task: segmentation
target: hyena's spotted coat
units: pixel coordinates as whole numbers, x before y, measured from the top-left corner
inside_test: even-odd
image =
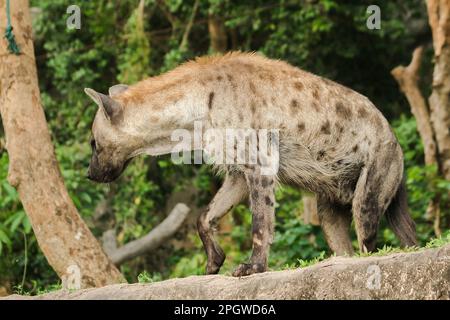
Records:
[[[269,247],[273,237],[275,185],[279,182],[290,184],[315,192],[318,196],[319,217],[328,242],[332,250],[339,254],[354,252],[348,235],[352,215],[355,222],[360,251],[374,250],[379,221],[385,211],[394,230],[405,245],[414,245],[414,225],[407,211],[403,182],[403,158],[401,149],[385,118],[367,98],[339,84],[298,69],[284,62],[271,60],[255,54],[233,53],[219,57],[206,57],[187,63],[164,75],[148,79],[131,86],[113,86],[109,97],[88,89],[87,93],[102,107],[95,120],[93,128],[94,152],[90,167],[90,178],[99,181],[110,181],[120,175],[129,159],[144,152],[154,155],[169,153],[176,142],[169,141],[171,132],[178,128],[193,130],[193,121],[201,121],[204,128],[229,128],[280,129],[280,166],[278,174],[272,176],[262,175],[258,165],[239,165],[224,167],[228,171],[223,185],[199,220],[198,227],[208,258],[207,273],[217,273],[226,257],[213,236],[213,230],[220,218],[239,202],[248,197],[253,215],[253,252],[250,262],[239,266],[234,275],[245,275],[266,270]]]

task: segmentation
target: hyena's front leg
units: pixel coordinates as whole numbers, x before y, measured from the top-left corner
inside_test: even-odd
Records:
[[[199,218],[197,224],[199,234],[204,246],[205,251],[207,255],[207,261],[206,274],[214,274],[218,273],[225,259],[225,254],[217,242],[214,238],[214,231],[220,219],[248,195],[248,188],[244,177],[237,175],[227,175],[222,186],[216,194],[206,210]]]
[[[274,194],[275,178],[274,176],[261,175],[257,169],[246,172],[246,178],[249,189],[250,205],[252,213],[252,230],[253,250],[249,263],[239,265],[232,275],[237,276],[243,276],[266,271],[268,266],[268,259],[270,247],[273,240],[274,226],[274,208],[275,198]]]

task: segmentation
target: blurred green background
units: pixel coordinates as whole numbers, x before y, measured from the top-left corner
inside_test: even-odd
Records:
[[[206,258],[195,228],[195,217],[210,200],[220,185],[221,178],[214,176],[207,166],[174,165],[168,157],[140,157],[128,168],[119,181],[109,185],[94,184],[85,178],[90,155],[90,128],[96,108],[84,93],[82,88],[89,87],[104,93],[113,84],[135,82],[171,69],[187,59],[221,50],[255,51],[272,58],[282,59],[304,69],[339,82],[369,97],[390,121],[404,150],[410,205],[422,246],[434,236],[433,221],[426,217],[426,206],[436,193],[448,194],[450,183],[438,177],[434,167],[425,167],[423,161],[423,148],[407,103],[389,71],[396,66],[409,63],[412,50],[419,44],[430,44],[431,36],[428,27],[424,1],[379,1],[382,21],[380,30],[369,30],[366,26],[366,9],[373,1],[336,1],[332,0],[302,1],[169,0],[165,1],[146,0],[143,12],[138,10],[138,0],[65,1],[61,0],[32,0],[35,49],[42,99],[62,173],[68,190],[79,211],[99,240],[104,231],[114,227],[119,245],[142,236],[163,220],[176,202],[184,201],[194,210],[185,225],[174,238],[155,251],[123,264],[121,270],[130,282],[158,280],[204,273]],[[59,281],[40,251],[16,192],[7,182],[8,157],[5,148],[0,149],[0,287],[33,294],[57,286]],[[277,191],[276,234],[270,259],[272,270],[304,265],[306,260],[319,259],[331,255],[319,227],[305,224],[300,217],[303,209],[301,190],[285,187]],[[227,273],[240,262],[248,258],[251,247],[251,215],[246,206],[240,205],[220,223],[219,239],[228,257],[221,273]],[[81,31],[66,29],[67,7],[72,4],[80,5],[82,15]],[[432,47],[427,46],[422,71],[423,91],[426,96],[430,93]],[[379,234],[379,246],[399,244],[384,222]],[[448,210],[442,210],[441,225],[443,230],[448,230],[450,220]],[[211,23],[218,27],[221,34],[218,45],[212,39]],[[4,144],[4,133],[0,126],[0,146]],[[441,204],[448,209],[448,199],[443,196]],[[185,36],[190,20],[192,24],[189,35]]]

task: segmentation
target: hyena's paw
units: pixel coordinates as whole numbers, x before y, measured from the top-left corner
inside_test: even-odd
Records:
[[[238,266],[233,273],[233,276],[238,277],[247,276],[252,274],[265,272],[268,268],[264,265],[259,263],[254,264],[250,263],[243,263]]]
[[[208,259],[208,260],[206,268],[206,274],[217,274],[219,271],[224,262],[226,256],[222,249],[218,248],[213,252],[215,252],[214,256],[210,259]]]

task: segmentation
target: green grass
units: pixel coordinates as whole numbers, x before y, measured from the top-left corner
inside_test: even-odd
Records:
[[[158,273],[150,274],[146,271],[144,271],[140,273],[137,278],[139,283],[143,284],[144,283],[150,283],[157,282],[162,280],[162,278],[161,274]]]
[[[355,254],[356,257],[384,256],[395,253],[401,253],[416,252],[432,248],[438,248],[448,244],[450,244],[450,231],[446,231],[442,236],[431,240],[423,247],[410,247],[404,248],[385,246],[372,253],[363,254],[359,253]],[[307,260],[298,259],[296,263],[284,266],[281,270],[304,268],[312,266],[326,259],[333,257],[336,255],[326,256],[325,251],[322,251],[319,256],[313,259]],[[14,293],[22,295],[38,295],[48,293],[62,289],[61,282],[53,285],[42,288],[36,287],[29,291],[25,291],[19,286],[14,287]],[[158,273],[150,274],[146,271],[144,271],[138,275],[138,283],[151,283],[161,281],[163,277]]]
[[[445,245],[450,243],[450,230],[449,230],[439,237],[431,240],[425,246],[425,248],[436,248],[441,247]]]
[[[48,293],[62,289],[62,285],[61,282],[44,287],[38,287],[36,282],[34,281],[33,280],[34,287],[30,290],[24,290],[22,286],[18,285],[13,288],[15,294],[28,296],[33,295],[39,295]]]
[[[388,246],[384,246],[380,248],[375,252],[369,253],[355,253],[354,257],[378,257],[396,253],[401,253],[418,252],[427,249],[434,248],[438,248],[450,243],[450,230],[439,237],[431,240],[423,247],[409,247],[403,248]],[[319,256],[313,259],[309,260],[305,260],[299,259],[297,263],[286,265],[282,270],[301,268],[309,267],[317,263],[335,256],[336,255],[326,256],[323,250]]]

